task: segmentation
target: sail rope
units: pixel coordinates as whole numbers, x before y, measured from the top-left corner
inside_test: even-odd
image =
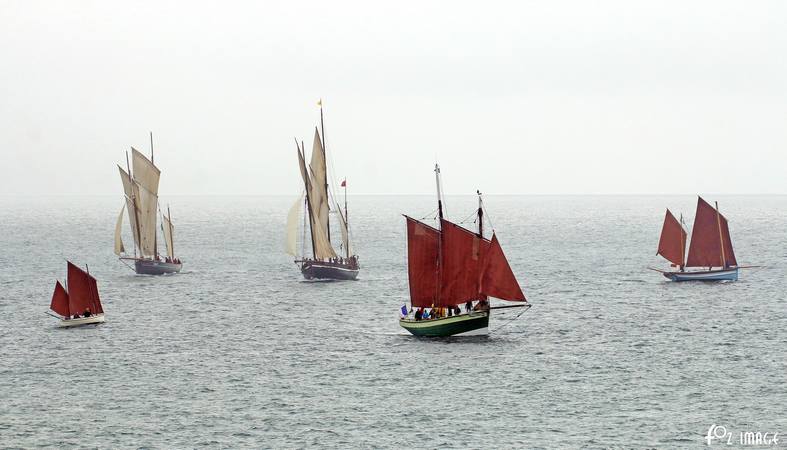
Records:
[[[505,322],[501,325],[489,331],[492,332],[496,332],[501,329],[508,325],[516,320],[526,312],[532,307],[532,305],[528,303],[526,307],[523,308],[525,309],[511,319]]]

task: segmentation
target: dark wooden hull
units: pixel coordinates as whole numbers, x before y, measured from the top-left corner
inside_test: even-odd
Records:
[[[356,280],[360,269],[357,265],[352,265],[348,264],[306,260],[301,262],[301,272],[305,279],[310,280],[316,279],[325,280]]]
[[[135,270],[137,274],[156,275],[161,275],[171,273],[179,273],[182,267],[182,263],[174,263],[162,261],[157,261],[145,259],[137,259],[135,262]]]
[[[469,314],[464,314],[436,319],[418,320],[407,318],[400,319],[400,325],[415,336],[432,337],[443,337],[461,335],[483,335],[488,333],[489,317],[489,311],[482,311]]]

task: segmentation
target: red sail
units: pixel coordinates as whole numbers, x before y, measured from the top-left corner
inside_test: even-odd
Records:
[[[68,261],[68,281],[70,304],[70,309],[73,314],[83,314],[87,308],[93,314],[98,314],[103,312],[98,293],[96,281],[93,277]]]
[[[51,310],[60,315],[66,317],[70,316],[69,303],[69,296],[59,281],[57,281],[55,287],[50,307]]]
[[[717,267],[736,266],[737,264],[731,242],[726,218],[701,198],[698,198],[697,208],[686,265],[688,267]],[[722,254],[722,247],[725,252]]]
[[[435,306],[452,306],[479,299],[479,282],[485,256],[489,248],[490,241],[479,237],[476,233],[463,228],[446,220],[441,220],[442,239],[441,256],[441,288],[440,297]]]
[[[484,262],[482,275],[480,281],[480,292],[485,295],[503,300],[516,301],[527,301],[497,239],[494,233]]]
[[[671,212],[667,209],[659,242],[657,254],[661,255],[676,266],[684,266],[684,253],[687,234],[677,219],[673,216]]]
[[[407,220],[408,269],[411,303],[413,307],[432,307],[437,301],[437,294],[439,267],[439,255],[438,251],[440,232],[434,228],[409,217],[405,216]]]

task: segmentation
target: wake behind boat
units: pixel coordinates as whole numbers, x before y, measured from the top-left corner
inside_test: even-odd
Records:
[[[316,279],[327,280],[355,280],[360,270],[357,256],[351,250],[347,203],[347,187],[346,180],[342,181],[341,186],[344,190],[344,211],[336,200],[332,202],[329,194],[322,107],[320,101],[320,112],[322,133],[315,127],[312,153],[308,171],[305,162],[305,145],[296,143],[300,171],[304,185],[305,195],[299,198],[291,208],[288,215],[286,249],[287,253],[297,258],[294,262],[298,265],[304,278],[308,280]],[[330,216],[332,212],[336,214],[341,235],[339,253],[334,249],[331,237]],[[300,256],[297,253],[297,238],[302,204],[304,208]],[[306,241],[311,241],[312,258],[306,256]]]
[[[81,269],[70,262],[67,262],[67,289],[57,280],[50,306],[51,311],[49,314],[59,319],[58,327],[72,327],[90,324],[101,323],[105,321],[104,313],[99,296],[96,280],[88,272]]]
[[[480,192],[477,213],[478,233],[464,228],[444,218],[443,213],[439,166],[435,165],[438,199],[439,229],[433,227],[406,215],[407,233],[408,271],[411,305],[409,311],[406,305],[402,307],[400,325],[414,335],[433,337],[487,334],[491,310],[515,307],[530,307],[503,252],[494,230],[490,240],[483,237],[484,210]],[[523,304],[504,306],[490,306],[489,297]]]
[[[125,196],[125,201],[116,221],[114,251],[122,262],[133,262],[133,269],[137,274],[158,275],[180,272],[183,264],[174,252],[174,228],[169,207],[165,216],[160,208],[158,200],[158,191],[160,171],[153,162],[153,145],[151,132],[151,158],[149,159],[132,147],[132,157],[133,173],[128,162],[128,154],[126,154],[127,171],[118,165]],[[134,242],[133,256],[127,255],[121,236],[124,208],[127,212]],[[166,248],[167,254],[163,259],[158,252],[157,218],[161,213],[161,228]]]
[[[669,261],[672,267],[679,270],[667,271],[656,270],[672,281],[737,281],[739,269],[734,252],[730,236],[727,220],[718,210],[718,203],[713,207],[699,196],[697,207],[687,258],[685,252],[687,233],[684,228],[682,214],[679,220],[667,209],[659,242],[657,253]],[[705,268],[705,270],[686,271],[685,268]]]

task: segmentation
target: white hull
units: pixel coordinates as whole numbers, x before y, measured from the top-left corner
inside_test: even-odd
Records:
[[[98,314],[96,315],[92,315],[89,317],[82,317],[75,319],[60,319],[58,326],[62,328],[73,327],[85,325],[101,323],[105,322],[104,314]]]

